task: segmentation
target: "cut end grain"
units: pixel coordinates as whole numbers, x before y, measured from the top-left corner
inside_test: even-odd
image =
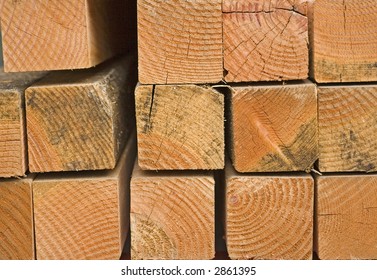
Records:
[[[231,259],[312,259],[313,232],[313,215],[314,183],[312,178],[308,175],[304,176],[278,177],[243,175],[228,172],[226,178],[226,240],[228,252]]]
[[[317,223],[318,225],[316,235],[318,245],[316,249],[320,259],[344,259],[348,260],[355,259],[377,259],[377,176],[373,175],[363,175],[345,176],[337,175],[335,176],[325,176],[317,178]]]
[[[217,169],[222,169],[224,165],[224,95],[209,87],[192,85],[159,86],[141,86],[136,87],[136,116],[137,122],[139,162],[141,168],[146,170]]]
[[[316,0],[311,2],[309,7],[310,23],[311,77],[320,83],[343,82],[354,82],[373,81],[377,80],[377,6],[375,1],[341,0]]]
[[[149,177],[148,173],[134,173],[138,176],[133,176],[131,183],[131,259],[212,259],[215,255],[214,187],[214,177],[205,175],[199,176],[157,176]]]

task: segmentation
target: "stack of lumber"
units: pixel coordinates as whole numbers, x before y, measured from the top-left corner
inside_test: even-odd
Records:
[[[0,74],[0,178],[0,234],[0,259],[119,259],[128,237],[131,259],[213,259],[222,249],[232,259],[377,259],[377,54],[377,1],[336,0],[140,0],[18,1],[4,0],[0,5],[5,73]],[[137,46],[137,68],[132,51]]]
[[[0,75],[0,178],[0,222],[0,259],[119,259],[129,232],[129,183],[136,154],[134,115],[134,92],[137,79],[136,70],[136,58],[131,52],[135,42],[132,18],[136,17],[134,1],[116,0],[110,2],[103,0],[57,1],[9,1],[0,2],[4,67]]]
[[[312,259],[314,251],[322,258],[376,258],[377,231],[374,226],[377,222],[377,213],[373,211],[377,203],[374,176],[351,172],[376,172],[377,146],[374,136],[377,130],[375,119],[375,85],[358,83],[377,81],[376,73],[377,55],[376,2],[315,0],[219,0],[215,1],[153,0],[138,0],[138,24],[139,84],[135,93],[138,146],[138,163],[131,185],[131,237],[132,257],[137,259],[206,258],[197,252],[186,255],[188,248],[183,244],[193,244],[192,234],[188,238],[184,229],[189,217],[194,217],[191,228],[195,227],[205,213],[196,209],[198,204],[205,208],[203,200],[193,202],[192,197],[200,197],[195,183],[180,197],[178,189],[185,188],[188,179],[198,179],[191,170],[208,170],[223,169],[224,180],[216,180],[215,187],[224,200],[216,198],[216,205],[221,204],[227,250],[231,259]],[[189,248],[201,246],[203,230],[199,233],[196,243]],[[224,115],[225,135],[219,121]],[[354,230],[358,222],[364,225],[362,229]],[[185,174],[186,179],[176,178],[177,174]],[[369,245],[369,249],[354,249]],[[213,238],[213,230],[206,233]],[[216,225],[222,222],[217,218]]]

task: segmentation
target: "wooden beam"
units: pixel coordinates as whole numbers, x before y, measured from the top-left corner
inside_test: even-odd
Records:
[[[34,82],[43,77],[44,73],[14,73],[10,74],[6,73],[5,74],[1,68],[0,73],[0,177],[9,177],[24,176],[28,168],[27,152],[26,145],[25,116],[24,93],[25,89]]]
[[[189,83],[215,83],[220,81],[223,76],[222,45],[222,35],[221,0],[214,0],[210,1],[204,0],[189,1],[183,0],[139,0],[138,5],[138,43],[139,65],[139,81],[143,84],[166,84]]]
[[[89,68],[121,52],[125,51],[129,44],[128,40],[133,38],[125,32],[132,23],[128,10],[132,0],[116,0],[112,1],[102,0],[70,0],[66,1],[54,0],[45,1],[41,0],[27,1],[20,1],[4,0],[1,8],[1,20],[5,68],[7,72],[47,70]]]
[[[235,172],[230,163],[226,169],[226,242],[230,259],[312,259],[314,182],[311,176],[298,173],[294,175],[243,175]]]
[[[136,164],[131,181],[131,259],[212,259],[215,255],[215,215],[214,210],[215,185],[213,173],[173,173],[146,171],[141,171]]]
[[[134,103],[133,94],[136,81],[134,59],[131,55],[121,59],[109,62],[93,69],[75,71],[55,72],[26,90],[26,98],[29,158],[29,167],[32,172],[41,172],[87,170],[110,169],[114,168],[134,122]]]
[[[316,234],[317,244],[316,248],[319,258],[332,260],[337,259],[377,259],[377,175],[334,175],[332,176],[320,176],[316,178],[317,188],[317,229]]]
[[[360,84],[356,85],[332,86],[322,86],[318,87],[319,140],[319,169],[323,172],[333,172],[356,171],[372,172],[377,170],[377,144],[376,140],[377,134],[377,85],[367,85]]]
[[[34,241],[33,216],[32,189],[32,184],[33,176],[29,176],[28,178],[20,179],[4,179],[0,180],[0,260],[31,260],[35,258]]]
[[[229,121],[228,127],[230,139],[228,148],[230,152],[235,169],[239,172],[265,172],[288,171],[309,171],[318,157],[317,114],[317,103],[316,88],[314,84],[308,81],[289,84],[238,86],[233,86],[229,96],[231,105],[228,119]]]
[[[163,86],[165,85],[147,86],[139,85],[136,89],[136,114],[138,137],[138,157],[140,168],[148,170],[185,169],[222,169],[224,165],[224,95],[212,88],[207,86],[185,85]]]
[[[273,81],[307,79],[309,70],[308,41],[308,20],[306,14],[306,8],[307,0],[292,1],[288,0],[259,0],[255,1],[249,0],[223,0],[224,54],[225,81],[230,82],[259,81]]]
[[[377,42],[376,38],[377,28],[377,6],[375,1],[341,0],[309,0],[310,30],[311,70],[310,76],[319,83],[377,81]]]
[[[127,237],[129,228],[129,184],[136,153],[136,140],[132,136],[127,144],[115,169],[110,171],[87,172],[39,175],[33,183],[36,242],[37,259],[100,259],[119,259]]]

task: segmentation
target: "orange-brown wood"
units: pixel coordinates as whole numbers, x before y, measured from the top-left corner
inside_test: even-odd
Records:
[[[377,85],[367,85],[360,84],[356,85],[332,86],[318,86],[319,146],[319,169],[323,172],[333,172],[356,171],[372,172],[377,170]]]
[[[197,0],[193,1],[179,0],[138,0],[138,43],[139,65],[139,81],[143,84],[166,84],[189,83],[217,83],[223,78],[223,69],[221,0]]]
[[[4,73],[2,69],[0,71],[0,177],[9,177],[24,176],[28,168],[26,142],[24,92],[27,87],[42,77],[45,73],[35,72],[37,73]]]
[[[235,172],[230,164],[226,170],[226,239],[228,254],[231,259],[311,259],[313,243],[313,212],[314,190],[314,181],[311,176],[305,174],[285,175],[243,175]]]
[[[138,160],[141,168],[147,170],[197,169],[222,169],[224,165],[224,95],[209,86],[185,85],[161,85],[151,86],[139,85],[136,89],[136,114],[138,138]]]
[[[231,87],[229,121],[228,125],[230,139],[228,148],[230,152],[233,164],[238,172],[265,172],[288,171],[309,171],[318,157],[317,110],[317,103],[316,88],[314,84],[308,81],[289,84],[235,86]]]
[[[337,82],[350,82],[373,81],[377,81],[377,2],[374,0],[370,1],[348,0],[309,0],[310,36],[311,64],[311,77],[320,83]]]
[[[0,182],[0,260],[31,260],[35,258],[34,241],[32,190],[32,184],[33,176],[29,176],[28,178],[20,179],[1,179]]]
[[[129,229],[129,183],[136,153],[136,140],[132,136],[127,144],[115,169],[110,171],[87,172],[39,175],[33,183],[35,226],[37,259],[100,259],[119,259],[121,255]]]
[[[308,45],[308,21],[306,13],[307,0],[223,0],[223,30],[225,80],[228,82],[290,80],[304,79],[308,77],[309,66]]]
[[[213,173],[176,172],[172,173],[163,172],[141,171],[136,164],[131,181],[131,259],[212,259],[215,255],[215,211],[214,207],[215,199],[215,185]]]
[[[26,101],[29,161],[30,172],[42,172],[108,169],[114,168],[127,138],[134,124],[134,88],[136,83],[135,66],[133,56],[127,56],[120,59],[110,61],[95,68],[83,70],[55,72],[26,90]]]
[[[3,0],[0,7],[5,70],[8,72],[46,70],[86,68],[96,65],[118,53],[123,52],[128,46],[128,40],[132,39],[128,25],[132,25],[131,18],[128,11],[133,5],[131,0],[115,0],[111,1],[103,0],[51,0],[47,1],[39,0],[18,1],[10,0]]]
[[[332,176],[321,176],[317,177],[317,226],[316,235],[317,243],[316,249],[320,259],[328,259],[332,260],[339,259],[377,259],[377,175],[334,175]]]

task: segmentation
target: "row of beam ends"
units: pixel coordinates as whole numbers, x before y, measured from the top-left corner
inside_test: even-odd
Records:
[[[94,1],[84,0],[64,2],[57,0],[35,1],[5,1],[0,7],[5,69],[12,72],[86,68],[94,66],[116,54],[138,45],[139,61],[139,80],[143,84],[217,83],[223,80],[228,82],[298,80],[306,79],[310,75],[318,83],[341,82],[364,82],[377,80],[377,44],[375,38],[377,31],[377,10],[375,1],[361,2],[357,0],[256,0],[198,0],[189,3],[185,0],[138,0]],[[139,34],[136,40],[136,28]]]
[[[377,88],[376,84],[336,85],[317,85],[307,80],[295,82],[221,86],[179,85],[137,85],[135,93],[139,165],[144,170],[224,169],[225,164],[224,149],[230,156],[237,172],[266,172],[311,171],[317,159],[320,172],[375,172],[377,168],[377,144],[376,140],[377,108]]]
[[[377,170],[376,114],[377,86],[373,84],[337,85],[316,85],[308,80],[296,82],[222,86],[188,85],[136,85],[135,56],[128,55],[104,63],[92,69],[72,71],[21,73],[0,73],[0,177],[24,176],[29,169],[30,173],[114,169],[125,142],[134,129],[136,111],[136,123],[139,165],[143,170],[222,170],[225,165],[225,150],[229,153],[235,168],[239,172],[267,172],[310,171],[317,160],[320,172],[373,172]]]
[[[209,83],[216,83],[224,79],[227,83],[238,82],[301,80],[310,77],[318,83],[377,81],[377,43],[376,39],[377,29],[377,10],[375,0],[366,3],[355,0],[217,0],[210,1],[200,0],[187,4],[186,0],[170,1],[138,0],[138,29],[139,81],[144,84]],[[175,17],[170,17],[173,10]]]
[[[0,181],[0,259],[117,259],[121,258],[144,259],[210,259],[228,256],[232,259],[312,259],[315,253],[322,259],[377,259],[377,175],[350,175],[312,176],[308,174],[274,175],[244,175],[236,173],[229,164],[224,172],[216,173],[212,172],[174,173],[143,171],[135,163],[135,139],[132,139],[123,153],[123,159],[116,169],[106,173],[65,175],[55,176],[39,175],[21,179],[4,179]]]

